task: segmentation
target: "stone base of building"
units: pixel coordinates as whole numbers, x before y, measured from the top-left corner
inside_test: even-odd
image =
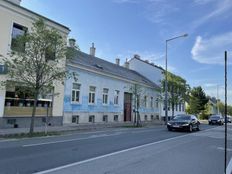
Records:
[[[29,128],[31,123],[31,117],[20,117],[16,116],[18,117],[1,117],[0,120],[0,128]],[[63,117],[61,116],[58,116],[54,117],[48,117],[48,125],[53,126],[61,126],[63,123]],[[38,117],[40,116],[36,116],[34,122],[34,126],[37,127],[44,126],[46,122],[46,117],[44,116]]]

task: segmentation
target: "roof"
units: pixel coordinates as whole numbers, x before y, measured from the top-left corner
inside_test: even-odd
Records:
[[[122,78],[132,81],[147,85],[153,88],[160,88],[159,86],[148,79],[137,72],[115,64],[107,61],[90,55],[80,51],[76,51],[74,58],[70,59],[68,62],[69,65],[75,65],[75,64],[83,66],[92,70],[98,71],[99,72],[116,76]]]
[[[135,59],[147,64],[159,69],[163,71],[166,71],[160,66],[156,65],[153,63],[149,63],[148,61],[140,59],[141,58],[134,57],[130,59],[129,62],[133,60],[134,59]]]
[[[64,28],[69,31],[72,31],[70,29],[62,24],[59,23],[46,17],[32,11],[28,9],[14,3],[7,0],[3,0],[6,2],[14,6],[22,9],[28,12],[38,16],[46,20],[56,24]]]

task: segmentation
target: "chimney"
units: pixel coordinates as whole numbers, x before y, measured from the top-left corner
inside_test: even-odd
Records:
[[[116,65],[120,65],[120,59],[118,58],[116,58]]]
[[[90,47],[90,54],[91,56],[95,56],[96,48],[94,47],[94,43],[92,43],[92,47]]]
[[[136,54],[134,54],[134,58],[140,59],[140,55]]]
[[[17,5],[20,5],[21,1],[22,0],[8,0],[8,1],[13,3]]]
[[[128,69],[129,69],[129,63],[127,58],[126,57],[126,62],[124,63],[124,67]]]
[[[69,46],[72,48],[76,48],[76,43],[75,45],[76,40],[74,38],[70,38],[69,41]]]

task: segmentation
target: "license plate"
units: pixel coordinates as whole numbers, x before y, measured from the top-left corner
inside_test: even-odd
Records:
[[[179,126],[177,125],[173,125],[174,128],[179,128]]]

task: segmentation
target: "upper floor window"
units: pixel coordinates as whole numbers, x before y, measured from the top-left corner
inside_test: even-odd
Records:
[[[108,104],[108,93],[109,89],[105,88],[103,88],[103,104]]]
[[[117,105],[119,104],[119,91],[117,90],[115,90],[114,95],[114,104]]]
[[[72,102],[78,102],[79,104],[80,100],[80,91],[81,85],[76,83],[73,83],[72,92]]]
[[[150,100],[150,107],[153,108],[153,97],[151,97]]]
[[[94,104],[95,103],[95,99],[96,87],[92,86],[91,86],[89,88],[89,104]]]
[[[156,102],[156,108],[159,108],[159,99],[157,97]]]
[[[144,106],[146,109],[147,105],[147,96],[144,96]]]
[[[11,44],[11,48],[13,51],[17,51],[22,52],[25,50],[25,42],[23,40],[19,39],[21,35],[22,36],[25,35],[27,31],[27,28],[21,25],[14,23],[13,22],[12,37]]]

